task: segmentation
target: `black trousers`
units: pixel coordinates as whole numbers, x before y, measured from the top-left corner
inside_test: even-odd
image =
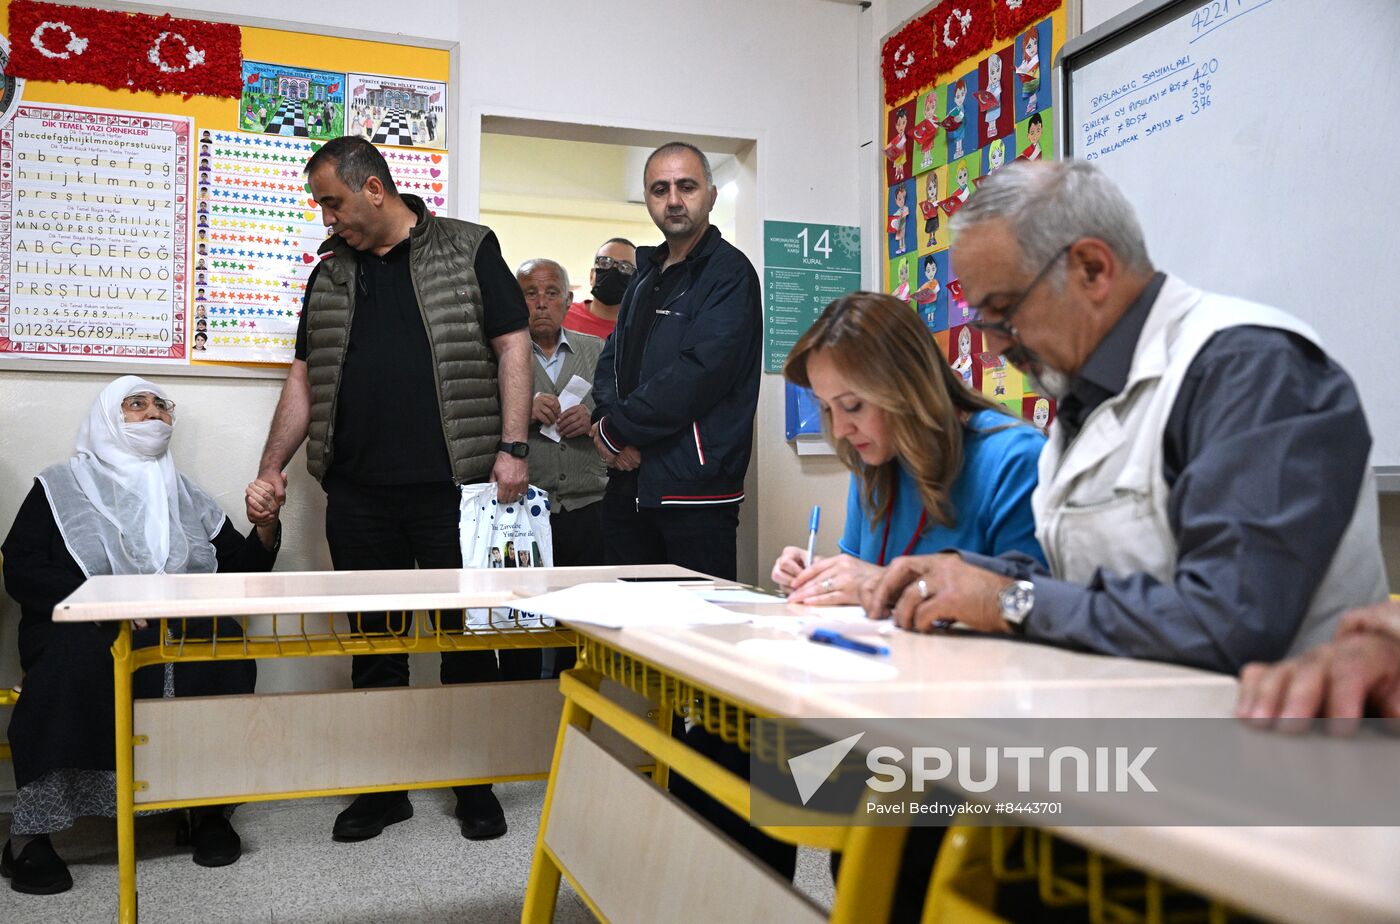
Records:
[[[603,500],[604,551],[608,565],[645,564],[670,564],[691,569],[728,580],[735,580],[737,575],[737,544],[738,504],[637,509],[635,497],[619,493],[608,493]]]
[[[550,514],[554,565],[559,567],[601,565],[605,564],[602,547],[602,502],[595,503],[568,511],[558,510]],[[507,680],[540,679],[548,666],[548,676],[555,678],[576,663],[576,651],[572,647],[571,648],[500,650],[500,661],[503,678]]]
[[[329,478],[325,484],[327,495],[326,532],[334,567],[338,570],[408,570],[417,567],[428,569],[461,567],[459,531],[459,491],[452,482],[402,486],[367,486]],[[357,655],[352,658],[352,684],[356,689],[406,686],[409,682],[409,663],[407,654]],[[484,682],[502,679],[494,650],[443,653],[439,676],[443,684]],[[351,628],[369,632],[410,631],[412,612],[351,614]],[[441,613],[443,629],[461,629],[463,616],[462,610],[448,610]]]

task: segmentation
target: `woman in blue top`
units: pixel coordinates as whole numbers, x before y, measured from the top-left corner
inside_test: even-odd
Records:
[[[791,602],[819,605],[859,603],[859,586],[898,556],[957,549],[990,555],[1018,551],[1044,561],[1036,540],[1030,499],[1037,482],[1037,462],[1045,438],[987,398],[966,388],[941,354],[931,333],[905,304],[888,295],[858,291],[831,303],[788,355],[783,376],[813,391],[822,408],[824,424],[840,458],[852,472],[841,554],[807,563],[805,548],[787,547],[773,565],[772,580],[789,591]]]

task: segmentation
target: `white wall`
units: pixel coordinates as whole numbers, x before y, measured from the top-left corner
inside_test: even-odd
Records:
[[[344,0],[330,6],[299,5],[294,15],[321,19],[284,27],[327,32],[345,27],[460,42],[460,71],[456,105],[456,215],[478,215],[480,117],[492,114],[754,140],[751,177],[740,185],[738,242],[761,270],[761,221],[766,218],[852,224],[862,220],[861,176],[875,172],[858,151],[858,99],[870,93],[870,68],[857,69],[859,7],[811,0],[691,0],[661,4],[639,0],[478,0],[468,3]],[[240,526],[242,486],[253,476],[280,382],[172,377],[167,382],[180,406],[174,452],[182,468],[219,498]],[[78,423],[107,376],[85,373],[75,364],[57,373],[0,373],[0,529],[6,529],[36,471],[69,455]],[[765,573],[780,545],[803,538],[807,507],[816,500],[839,511],[846,481],[828,460],[798,460],[782,440],[783,394],[778,377],[765,375],[759,412],[755,491],[741,513],[749,526],[758,519],[756,546],[748,544],[744,571]],[[323,535],[323,496],[298,457],[293,464],[281,570],[328,568]],[[349,684],[345,659],[264,663],[259,688],[273,690]],[[185,0],[174,15],[207,14],[270,25],[293,9],[281,0]],[[14,629],[19,614],[6,597],[0,604],[0,683],[18,679]],[[822,546],[833,549],[836,526],[830,526]]]

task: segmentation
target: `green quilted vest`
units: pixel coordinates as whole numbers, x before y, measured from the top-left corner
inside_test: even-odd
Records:
[[[501,426],[495,354],[484,338],[482,295],[474,270],[477,248],[490,229],[481,225],[429,215],[420,197],[404,195],[403,200],[420,218],[410,235],[410,276],[431,349],[440,415],[455,483],[464,484],[486,481],[493,467]],[[307,460],[308,471],[320,481],[331,466],[339,384],[355,308],[356,254],[339,236],[327,239],[319,251],[329,253],[316,276],[307,309],[307,360],[311,399]]]

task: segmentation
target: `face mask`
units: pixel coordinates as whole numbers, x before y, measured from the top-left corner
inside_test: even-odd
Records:
[[[173,433],[173,427],[161,420],[146,420],[138,422],[123,422],[121,426],[126,441],[133,452],[146,459],[157,459],[166,453]]]
[[[608,306],[619,305],[627,287],[629,280],[619,269],[613,267],[608,269],[595,271],[595,283],[591,289],[591,293],[598,302]]]

